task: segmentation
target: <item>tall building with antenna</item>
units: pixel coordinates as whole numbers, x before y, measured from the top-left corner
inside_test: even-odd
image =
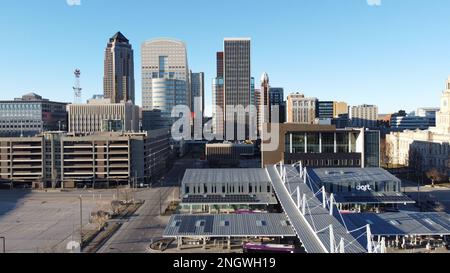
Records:
[[[104,97],[112,100],[111,103],[119,103],[123,101],[126,102],[131,101],[135,104],[135,91],[134,68],[134,55],[132,47],[128,40],[121,32],[117,32],[109,41],[105,50],[104,69]]]

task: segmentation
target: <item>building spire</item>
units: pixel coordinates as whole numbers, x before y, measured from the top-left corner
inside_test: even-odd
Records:
[[[115,41],[118,42],[129,43],[129,40],[119,31],[110,39],[112,43],[113,42]]]

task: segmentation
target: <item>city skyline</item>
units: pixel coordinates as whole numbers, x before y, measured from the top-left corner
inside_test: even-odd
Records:
[[[215,55],[226,37],[252,37],[252,77],[258,78],[265,71],[270,75],[272,86],[284,87],[286,96],[290,93],[299,91],[322,100],[347,101],[350,105],[371,104],[379,105],[380,113],[396,112],[401,109],[412,111],[420,107],[436,107],[442,88],[441,83],[450,73],[450,57],[446,50],[450,45],[450,39],[445,39],[445,27],[450,21],[444,14],[450,5],[447,1],[385,1],[379,6],[370,6],[364,1],[319,1],[312,3],[301,1],[287,1],[281,5],[270,3],[259,5],[254,1],[244,2],[242,10],[236,10],[227,22],[226,12],[231,8],[223,7],[223,14],[211,13],[219,5],[200,1],[188,4],[178,0],[171,3],[134,3],[127,7],[127,12],[134,15],[130,20],[115,22],[105,20],[94,28],[89,27],[90,18],[98,16],[98,22],[121,7],[103,5],[104,1],[82,1],[81,6],[70,6],[64,1],[41,1],[24,5],[21,1],[4,3],[5,15],[0,20],[11,42],[2,45],[0,56],[9,65],[0,69],[5,84],[0,99],[9,99],[28,92],[34,92],[55,101],[72,101],[73,69],[80,68],[82,73],[83,102],[94,94],[103,94],[103,62],[105,41],[115,33],[121,31],[135,47],[135,75],[141,74],[140,61],[140,46],[145,40],[166,36],[184,41],[187,45],[190,68],[197,72],[205,72],[205,92],[206,114],[211,115],[212,80],[215,75]],[[177,6],[175,14],[185,23],[174,30],[174,22],[166,21],[157,28],[141,26],[146,11],[156,8],[165,9]],[[254,14],[266,13],[271,15],[267,21],[244,20],[249,10]],[[35,40],[48,50],[33,54],[26,46]],[[140,77],[136,76],[136,103],[142,105],[140,92],[142,88]],[[182,13],[185,9],[193,13],[195,9],[203,11],[197,19]],[[151,26],[161,20],[161,15],[155,15],[147,24]],[[28,72],[27,81],[23,80],[24,66]],[[13,14],[21,14],[29,19],[20,19]],[[204,21],[211,22],[209,26],[203,26]],[[64,35],[69,35],[70,39],[60,39]],[[324,2],[330,7],[324,9]],[[211,21],[212,16],[218,19]]]

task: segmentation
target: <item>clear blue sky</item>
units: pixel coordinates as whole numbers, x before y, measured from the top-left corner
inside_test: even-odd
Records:
[[[72,101],[73,69],[80,68],[82,72],[83,99],[102,92],[103,62],[104,48],[109,37],[119,30],[129,38],[135,50],[136,95],[139,105],[141,100],[140,57],[140,46],[144,40],[157,37],[171,37],[181,39],[187,43],[190,68],[197,72],[202,71],[206,73],[206,103],[211,104],[211,80],[215,74],[215,52],[222,49],[224,37],[246,36],[252,38],[252,73],[257,80],[264,71],[269,73],[272,87],[285,87],[285,93],[300,91],[323,100],[341,100],[353,104],[369,103],[379,105],[381,113],[402,109],[412,111],[421,106],[438,106],[440,93],[444,88],[444,82],[450,73],[450,0],[382,0],[381,6],[369,6],[366,0],[196,0],[147,1],[141,0],[81,0],[81,6],[69,6],[65,0],[3,0],[1,4],[0,26],[2,37],[0,44],[0,74],[1,80],[0,99],[11,99],[31,90],[55,101]]]

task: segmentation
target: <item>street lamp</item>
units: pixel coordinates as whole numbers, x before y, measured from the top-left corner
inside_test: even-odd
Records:
[[[79,196],[80,206],[80,248],[84,247],[83,246],[83,238],[82,227],[83,229],[82,222],[83,222],[82,219],[82,195]]]
[[[0,237],[1,240],[2,238],[3,244],[3,253],[6,253],[6,238],[4,237]]]
[[[162,191],[163,179],[161,179],[160,182],[159,197],[160,201],[159,199],[160,203],[159,201],[160,207],[160,216],[162,216]]]

